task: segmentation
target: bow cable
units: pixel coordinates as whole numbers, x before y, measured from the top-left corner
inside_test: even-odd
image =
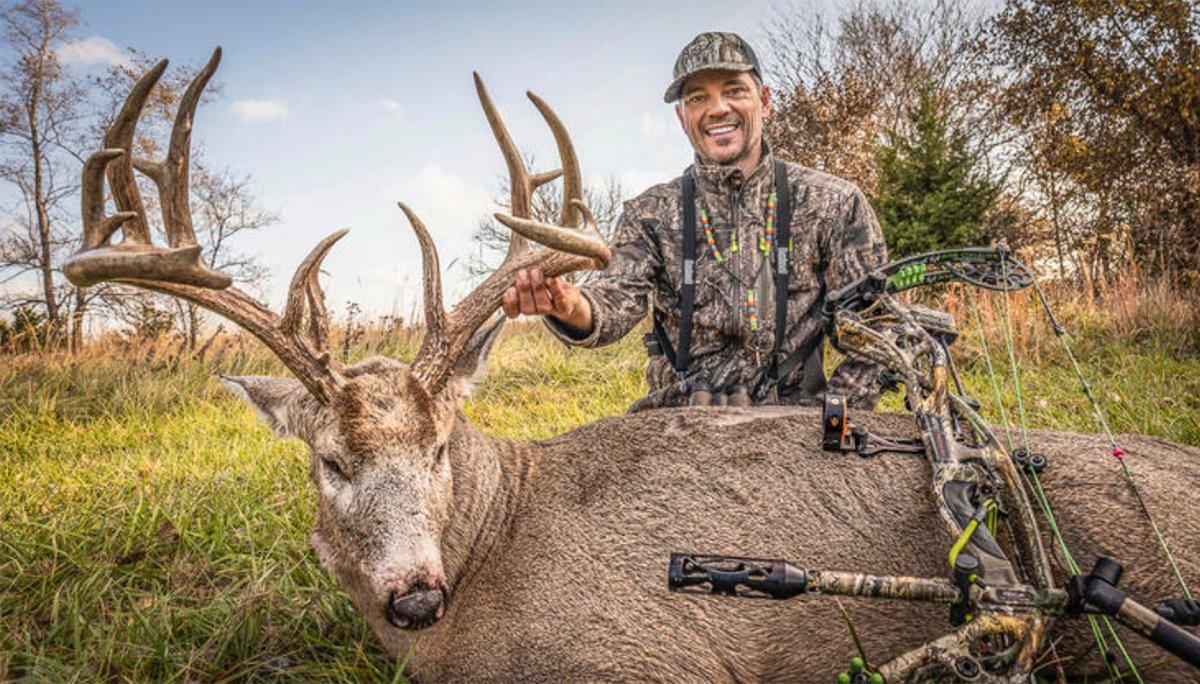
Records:
[[[1117,443],[1104,414],[1068,342],[1066,333],[1055,317],[1041,288],[1035,281],[1033,285],[1043,308],[1051,322],[1053,331],[1061,343],[1079,381],[1083,392],[1089,401],[1097,424],[1106,436],[1112,449],[1112,455],[1120,464],[1125,477],[1134,495],[1147,519],[1159,545],[1166,557],[1173,573],[1187,600],[1195,600],[1182,574],[1143,497],[1125,458],[1126,453]]]
[[[1086,615],[1100,658],[1107,668],[1113,681],[1123,681],[1099,622],[1103,622],[1106,629],[1129,668],[1129,672],[1138,683],[1143,682],[1136,666],[1108,617],[1104,616]],[[1080,568],[1058,527],[1056,518],[1036,472],[1022,468],[1019,472],[1034,495],[1042,511],[1052,535],[1060,549],[1071,573],[1081,574]],[[1027,417],[1025,413],[1019,367],[1016,362],[1015,349],[1011,328],[1011,312],[1007,291],[1003,291],[1003,305],[1004,315],[1002,319],[1005,343],[1018,404],[1018,414],[1025,452],[1030,453],[1028,434]],[[999,400],[999,388],[994,367],[991,363],[989,347],[983,332],[982,320],[973,302],[973,294],[967,289],[968,306],[976,318],[990,380],[1000,408],[1010,452],[1013,445],[1012,429],[1003,402]],[[1002,279],[1007,279],[1007,264],[1001,261]],[[996,307],[995,299],[999,294],[993,294],[993,311]]]

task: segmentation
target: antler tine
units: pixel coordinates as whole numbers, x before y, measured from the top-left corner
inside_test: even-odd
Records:
[[[190,210],[188,193],[189,177],[190,141],[195,113],[204,89],[219,65],[222,53],[219,45],[214,50],[208,62],[192,80],[181,99],[173,126],[166,157],[160,162],[137,159],[132,160],[134,167],[155,182],[160,196],[164,222],[170,248],[195,245],[196,241]]]
[[[164,59],[147,71],[135,84],[117,116],[107,130],[103,139],[103,148],[108,149],[122,149],[125,156],[115,159],[116,163],[108,165],[108,177],[115,203],[122,212],[135,212],[135,217],[126,221],[122,231],[122,242],[143,245],[151,244],[150,233],[145,211],[133,173],[132,156],[133,141],[137,123],[151,91],[167,67],[169,61]]]
[[[297,268],[291,281],[280,328],[285,333],[295,335],[299,333],[304,322],[305,306],[312,300],[311,293],[313,289],[320,291],[317,279],[322,261],[335,243],[348,233],[348,229],[341,229],[326,237],[314,247]],[[321,299],[323,303],[323,293]]]
[[[526,168],[522,158],[495,106],[478,72],[473,72],[477,93],[486,117],[504,157],[510,178],[510,209],[513,215],[524,218],[532,217],[532,196],[534,191],[543,184],[554,181],[563,172],[559,169],[531,175]],[[530,249],[524,236],[515,235],[510,238],[506,259],[511,258]]]
[[[85,163],[82,173],[81,190],[81,214],[84,225],[83,249],[89,249],[108,244],[112,233],[123,224],[137,217],[137,213],[133,211],[120,212],[110,217],[105,217],[104,178],[106,169],[111,161],[124,154],[124,150],[116,149],[101,149],[92,154]]]
[[[398,202],[399,207],[405,215],[418,240],[422,258],[422,275],[426,330],[422,343],[422,349],[429,348],[430,350],[443,347],[447,322],[444,308],[439,259],[436,247],[426,227],[417,215],[404,202]]]
[[[569,135],[556,113],[535,93],[527,91],[526,95],[539,111],[552,131],[558,149],[561,165],[560,171],[563,177],[562,205],[559,226],[577,227],[579,219],[579,212],[574,205],[574,200],[582,200],[582,180],[577,156]]]
[[[451,348],[454,342],[449,319],[444,309],[439,259],[436,247],[426,227],[416,214],[404,202],[398,202],[398,206],[404,213],[418,240],[422,257],[422,276],[426,329],[411,367],[418,382],[433,394],[440,390],[445,380],[445,374],[452,364]]]

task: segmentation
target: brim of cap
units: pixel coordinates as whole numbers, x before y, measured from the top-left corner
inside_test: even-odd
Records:
[[[740,62],[717,62],[719,63],[707,64],[702,67],[686,73],[675,79],[665,91],[664,98],[664,103],[672,103],[679,99],[680,95],[680,91],[687,79],[700,72],[712,70],[751,71],[755,71],[756,67]]]

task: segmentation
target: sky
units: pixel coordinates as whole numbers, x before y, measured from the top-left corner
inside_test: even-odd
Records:
[[[180,64],[200,66],[217,44],[224,52],[216,77],[224,87],[218,99],[200,106],[193,138],[210,164],[251,175],[260,205],[281,215],[280,224],[239,239],[238,248],[259,257],[271,270],[265,301],[279,311],[293,270],[313,245],[336,228],[351,229],[326,260],[324,283],[329,303],[335,310],[354,300],[373,316],[410,313],[420,297],[420,259],[416,241],[395,204],[402,199],[426,222],[439,249],[449,303],[468,292],[465,264],[473,250],[469,237],[477,222],[492,211],[504,164],[475,96],[471,73],[479,70],[521,150],[537,155],[545,170],[559,163],[550,133],[524,93],[532,89],[554,108],[573,136],[586,183],[597,185],[614,176],[630,196],[675,176],[692,161],[691,149],[663,95],[678,51],[699,32],[710,30],[736,31],[755,46],[765,62],[764,22],[776,9],[766,2],[447,2],[432,3],[68,2],[84,19],[59,55],[82,75],[128,59],[128,47]]]

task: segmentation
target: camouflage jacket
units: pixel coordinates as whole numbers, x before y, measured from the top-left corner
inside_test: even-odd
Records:
[[[723,259],[718,262],[707,242],[698,218],[695,307],[688,377],[689,383],[707,383],[720,393],[738,384],[753,388],[770,358],[775,336],[775,300],[772,270],[757,247],[764,230],[768,198],[774,187],[773,156],[765,144],[762,163],[747,177],[737,168],[695,164],[685,172],[696,174],[698,217],[702,208],[708,212],[715,244]],[[787,163],[792,205],[787,337],[780,349],[784,355],[825,332],[820,312],[824,296],[886,262],[886,250],[880,226],[864,195],[853,183],[792,163]],[[546,324],[567,344],[588,347],[607,345],[627,335],[654,307],[673,346],[677,344],[682,263],[682,177],[651,188],[625,204],[611,243],[613,257],[607,269],[580,289],[591,305],[595,327],[585,338],[574,337],[549,316]],[[846,395],[854,405],[872,407],[879,396],[880,367],[865,361],[850,358],[838,367],[829,381],[829,390]],[[667,359],[652,355],[647,371],[650,405],[679,405],[687,399],[668,389],[678,381]],[[778,385],[778,403],[799,403],[813,398],[803,391],[805,363],[800,365]],[[757,330],[752,330],[746,294],[753,286],[757,302]]]

